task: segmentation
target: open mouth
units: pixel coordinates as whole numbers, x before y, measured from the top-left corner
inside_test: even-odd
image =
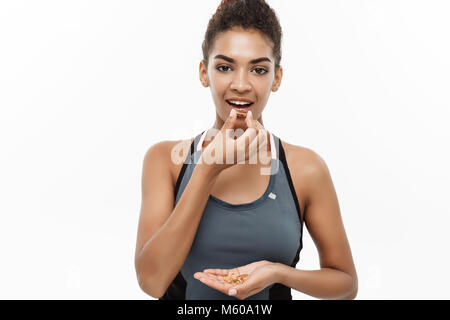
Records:
[[[238,109],[244,109],[249,108],[252,104],[253,106],[253,102],[248,103],[246,102],[237,102],[235,101],[225,100],[230,107]]]

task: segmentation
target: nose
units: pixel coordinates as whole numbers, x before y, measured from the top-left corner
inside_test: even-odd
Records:
[[[248,80],[247,71],[248,70],[241,69],[240,71],[235,73],[235,75],[232,80],[230,87],[231,90],[235,90],[239,92],[243,92],[251,90],[251,85]]]

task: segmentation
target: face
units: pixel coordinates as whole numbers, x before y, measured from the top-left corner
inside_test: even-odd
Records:
[[[272,51],[272,45],[270,40],[257,30],[246,30],[236,27],[217,36],[210,54],[207,69],[202,60],[200,64],[200,80],[205,87],[210,87],[216,110],[216,122],[214,127],[220,130],[233,107],[226,101],[235,98],[245,98],[253,103],[244,109],[252,111],[253,117],[262,124],[262,113],[266,105],[271,91],[277,91],[282,77],[282,67],[275,74],[275,62]],[[236,128],[246,128],[244,119],[239,119]]]

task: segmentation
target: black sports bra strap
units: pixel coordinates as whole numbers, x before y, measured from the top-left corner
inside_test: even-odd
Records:
[[[196,142],[198,142],[199,138],[203,133],[203,132],[199,134],[193,139],[193,140],[190,146],[190,150],[187,156],[186,157],[182,167],[178,176],[174,190],[174,199],[176,199],[177,194],[187,167],[190,161],[189,160],[192,155],[194,152],[194,150]]]
[[[300,240],[300,244],[295,258],[291,266],[295,266],[296,264],[299,260],[299,253],[303,247],[303,243],[302,239],[303,233],[303,223],[304,225],[301,215],[301,211],[298,200],[292,180],[290,172],[287,163],[283,146],[282,147],[281,138],[280,141],[280,161],[282,162],[285,169],[286,175],[288,182],[294,201],[299,217],[301,232],[299,242]]]
[[[279,153],[280,160],[283,164],[285,169],[288,182],[295,204],[299,216],[300,222],[301,223],[303,223],[301,216],[301,211],[297,196],[295,190],[292,180],[289,168],[288,167],[285,155],[285,152],[280,139],[279,148],[280,155]]]

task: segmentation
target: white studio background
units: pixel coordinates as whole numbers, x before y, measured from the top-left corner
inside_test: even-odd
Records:
[[[213,125],[215,113],[210,91],[201,86],[198,74],[202,42],[207,23],[220,1],[11,1],[0,1],[0,299],[152,299],[139,288],[134,269],[134,254],[140,203],[142,159],[149,147],[158,141],[188,139]],[[449,130],[446,126],[450,115],[450,43],[448,39],[450,5],[448,1],[424,0],[346,0],[308,1],[268,0],[279,16],[284,34],[282,47],[284,75],[280,91],[272,93],[264,114],[265,126],[285,141],[312,149],[322,156],[330,169],[359,277],[358,299],[448,299],[450,260],[445,252],[450,241],[448,199],[450,176]],[[320,269],[317,251],[305,227],[304,246],[297,269]],[[316,299],[293,290],[293,299]]]

